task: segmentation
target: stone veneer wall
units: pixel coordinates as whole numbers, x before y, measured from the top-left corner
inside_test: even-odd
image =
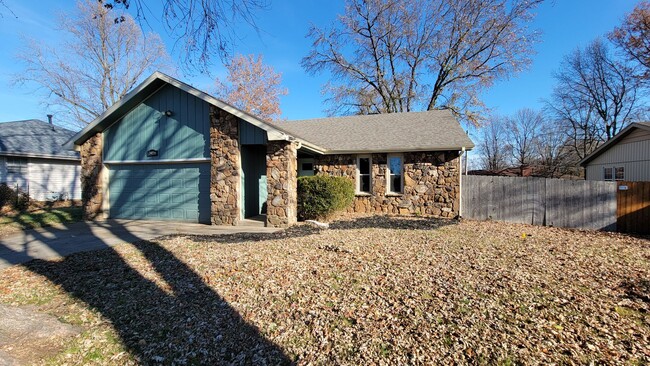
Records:
[[[231,114],[211,105],[210,112],[210,140],[211,174],[210,198],[211,202],[211,222],[216,225],[237,225],[240,217],[239,199],[240,179],[239,172],[240,168],[239,147],[239,127],[238,118]]]
[[[267,146],[267,189],[268,193],[267,204],[267,226],[280,227],[287,227],[297,222],[297,147],[295,143],[287,141],[268,141]]]
[[[85,220],[93,220],[98,218],[102,218],[103,209],[102,205],[103,201],[103,184],[101,175],[103,163],[103,143],[101,133],[97,133],[80,146],[81,168],[81,179],[82,197],[83,215]]]
[[[387,154],[372,154],[371,189],[373,194],[365,195],[356,195],[353,206],[347,211],[361,213],[421,214],[437,217],[457,217],[459,212],[459,196],[460,192],[459,177],[460,170],[458,152],[454,151],[445,152],[411,152],[403,153],[404,173],[404,188],[402,194],[386,194]],[[349,177],[352,181],[356,179],[356,155],[323,155],[315,158],[315,173]]]

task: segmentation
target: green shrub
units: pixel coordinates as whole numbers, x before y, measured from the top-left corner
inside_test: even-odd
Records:
[[[351,205],[354,199],[355,193],[354,184],[350,179],[343,177],[321,176],[306,176],[298,178],[298,217],[300,220],[319,219],[323,219],[330,216],[334,213],[345,209]]]

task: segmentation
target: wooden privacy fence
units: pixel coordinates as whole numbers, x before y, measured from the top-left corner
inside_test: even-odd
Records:
[[[514,177],[473,176],[462,176],[462,216],[470,219],[503,221],[538,225],[616,231],[617,215],[617,186],[616,182]]]
[[[618,182],[617,199],[618,204],[617,211],[617,227],[618,231],[622,232],[644,234],[650,234],[650,182]]]

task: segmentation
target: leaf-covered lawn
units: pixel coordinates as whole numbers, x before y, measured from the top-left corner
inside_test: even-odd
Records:
[[[0,302],[17,305],[30,304],[69,323],[84,326],[85,332],[68,344],[66,350],[48,362],[56,364],[126,364],[130,363],[165,364],[263,363],[338,364],[470,363],[474,364],[559,363],[650,363],[650,240],[620,235],[501,223],[468,221],[459,223],[418,218],[368,217],[334,223],[329,230],[318,231],[302,226],[274,234],[203,237],[180,236],[119,246],[99,252],[77,254],[57,262],[34,262],[0,272]]]
[[[79,221],[82,219],[82,207],[60,207],[49,209],[33,209],[33,210],[10,213],[0,216],[0,237],[16,233],[26,229],[30,229],[68,223]]]

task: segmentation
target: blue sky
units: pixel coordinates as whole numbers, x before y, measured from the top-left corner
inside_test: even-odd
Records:
[[[582,47],[594,39],[603,36],[621,22],[624,15],[632,10],[637,1],[627,0],[548,0],[538,8],[533,28],[541,31],[541,42],[535,46],[536,53],[530,68],[508,80],[500,81],[483,95],[484,102],[497,113],[510,114],[521,108],[527,107],[538,108],[542,106],[541,100],[548,97],[553,87],[552,73],[558,66],[563,56],[578,47]],[[311,23],[322,26],[335,22],[337,14],[343,13],[344,1],[291,1],[269,0],[271,4],[269,10],[260,12],[257,16],[260,34],[244,29],[236,51],[245,54],[263,54],[265,62],[283,74],[283,83],[289,90],[289,94],[281,100],[281,107],[285,118],[290,120],[325,116],[321,85],[327,81],[327,74],[315,77],[306,74],[300,65],[301,59],[308,53],[311,43],[305,36]],[[3,10],[0,20],[0,107],[0,121],[36,118],[44,119],[48,112],[40,103],[42,96],[28,87],[11,85],[11,76],[22,71],[15,57],[21,45],[21,35],[49,42],[57,42],[56,13],[74,7],[74,1],[6,0],[17,18]],[[180,76],[183,80],[201,89],[210,91],[213,81],[204,76]],[[213,75],[224,75],[223,67],[217,63],[213,71]],[[171,53],[174,41],[162,33]],[[151,24],[156,22],[149,14]]]

